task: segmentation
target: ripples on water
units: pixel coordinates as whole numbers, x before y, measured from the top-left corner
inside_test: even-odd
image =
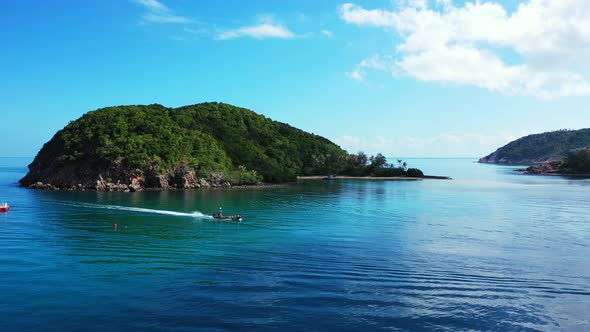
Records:
[[[588,330],[590,306],[590,225],[588,220],[589,182],[515,175],[507,168],[472,164],[470,160],[438,160],[429,166],[460,170],[453,181],[387,182],[338,181],[331,183],[311,182],[266,190],[118,193],[84,193],[33,191],[17,188],[14,184],[24,171],[22,167],[0,159],[0,200],[9,200],[15,208],[8,214],[0,215],[0,316],[4,330],[190,330],[197,327],[207,329],[350,330],[545,330]],[[246,215],[243,223],[219,222],[206,217],[221,206],[228,212]]]

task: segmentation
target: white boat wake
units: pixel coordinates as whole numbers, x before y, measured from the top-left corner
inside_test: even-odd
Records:
[[[111,205],[105,205],[89,203],[84,203],[68,204],[64,203],[64,205],[89,208],[102,209],[114,210],[123,211],[138,212],[142,213],[155,214],[168,215],[181,217],[202,218],[212,218],[198,211],[188,212],[180,212],[167,210],[149,209],[145,208],[131,207]]]

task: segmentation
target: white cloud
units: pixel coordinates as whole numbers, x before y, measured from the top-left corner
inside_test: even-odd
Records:
[[[351,72],[347,72],[344,74],[350,78],[359,81],[363,81],[366,75],[366,72],[363,70],[359,68],[357,68]]]
[[[171,10],[167,6],[160,2],[155,0],[131,0],[134,2],[143,6],[146,11],[142,17],[142,22],[155,23],[189,23],[193,21],[188,18],[183,16],[173,14]]]
[[[366,69],[371,69],[389,72],[394,76],[397,71],[397,69],[393,59],[391,56],[382,56],[378,54],[372,56],[361,61],[357,66],[352,72],[347,72],[346,75],[350,78],[355,80],[362,81],[366,78],[367,74]]]
[[[396,13],[379,9],[371,10],[367,10],[361,7],[351,3],[345,3],[340,8],[340,14],[342,19],[348,23],[353,23],[359,25],[369,25],[379,27],[394,27],[397,19]]]
[[[320,33],[325,36],[330,38],[333,37],[333,31],[329,30],[321,30]]]
[[[293,33],[286,27],[282,25],[271,23],[262,23],[257,25],[241,27],[236,29],[225,31],[219,34],[218,34],[217,38],[222,40],[233,39],[244,37],[248,37],[258,39],[272,38],[289,39],[296,37],[297,36]]]
[[[391,56],[382,56],[377,54],[369,58],[364,59],[360,62],[359,67],[363,68],[367,68],[380,70],[385,71],[393,71],[395,68],[393,64],[393,60]]]
[[[475,86],[510,95],[525,95],[547,98],[590,95],[590,19],[590,0],[528,0],[520,5],[511,14],[499,3],[491,1],[468,2],[458,8],[451,0],[406,0],[398,2],[398,8],[393,10],[379,9],[367,9],[351,3],[342,4],[339,9],[341,18],[348,23],[363,26],[377,27],[398,33],[402,40],[388,66],[366,68],[402,73],[423,81],[433,81]],[[362,61],[357,68],[363,67]]]
[[[155,0],[134,0],[134,2],[144,6],[148,9],[152,11],[167,11],[169,10],[166,6],[159,2]]]
[[[148,13],[143,16],[143,20],[148,22],[155,23],[189,23],[192,21],[191,20],[185,17],[176,15],[173,15],[169,13],[163,13],[165,14],[159,13]]]

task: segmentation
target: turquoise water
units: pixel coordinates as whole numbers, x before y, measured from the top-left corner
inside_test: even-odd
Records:
[[[553,331],[590,329],[590,180],[531,176],[514,173],[514,167],[475,164],[472,159],[409,159],[409,164],[432,174],[453,176],[454,181],[379,182],[349,181],[312,181],[270,189],[243,189],[220,191],[115,193],[34,191],[16,187],[17,180],[25,174],[29,159],[0,158],[0,201],[8,201],[14,209],[0,216],[0,316],[3,331],[38,330],[118,331],[122,330],[167,331],[246,329],[251,330],[442,330]],[[219,223],[207,217],[222,205],[227,213],[240,213],[246,217],[242,223]]]

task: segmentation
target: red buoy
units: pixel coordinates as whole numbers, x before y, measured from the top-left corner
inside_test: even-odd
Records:
[[[0,212],[8,212],[10,209],[10,205],[9,207],[8,203],[4,203],[0,204]]]

